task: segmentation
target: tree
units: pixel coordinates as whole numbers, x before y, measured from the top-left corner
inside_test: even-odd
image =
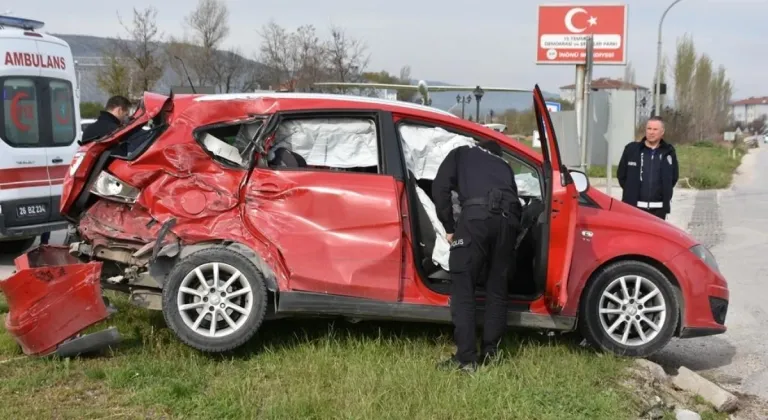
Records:
[[[331,34],[331,39],[327,48],[328,52],[328,58],[330,62],[331,77],[340,82],[354,82],[357,77],[364,71],[368,64],[370,56],[366,53],[367,47],[362,41],[353,39],[347,36],[345,32],[342,28],[333,25],[330,30]]]
[[[696,50],[692,38],[686,34],[679,40],[677,44],[674,68],[674,78],[675,90],[674,94],[676,108],[685,112],[692,112],[693,100],[692,94],[694,74],[696,70],[697,60]]]
[[[361,74],[361,77],[364,81],[372,83],[389,84],[411,84],[410,71],[410,66],[402,66],[399,77],[391,74],[383,70],[379,72],[365,72]],[[413,89],[397,89],[397,99],[402,101],[413,102],[417,92]]]
[[[133,89],[139,92],[129,92],[133,94],[152,90],[157,82],[162,76],[165,65],[159,44],[162,36],[158,31],[156,22],[157,10],[151,6],[141,11],[134,8],[132,26],[126,26],[118,16],[119,22],[128,33],[128,40],[118,39],[117,45],[119,53],[129,61],[132,67]]]
[[[110,96],[119,95],[127,97],[131,96],[132,83],[129,65],[116,54],[114,48],[104,51],[103,59],[106,65],[98,69],[96,76],[96,81],[98,86]]]
[[[322,81],[352,82],[360,80],[368,61],[363,42],[350,38],[340,27],[331,27],[331,36],[329,40],[323,41],[317,34],[316,28],[312,25],[304,25],[291,32],[271,20],[258,31],[262,41],[257,59],[265,66],[264,78],[275,88],[287,84],[298,90],[311,90],[315,83]],[[329,89],[333,91],[343,91],[343,89]]]
[[[197,6],[184,20],[192,32],[190,43],[193,47],[186,50],[193,53],[186,57],[194,71],[200,84],[210,84],[221,85],[225,79],[231,79],[235,76],[231,74],[232,62],[222,62],[221,59],[227,60],[232,57],[229,53],[219,53],[219,48],[229,33],[230,28],[228,22],[229,13],[226,3],[222,0],[199,0]]]
[[[708,55],[704,54],[699,57],[696,63],[696,68],[692,85],[692,91],[691,98],[693,102],[688,108],[693,110],[693,114],[696,119],[695,128],[696,136],[698,140],[703,140],[705,135],[709,133],[713,133],[717,128],[713,126],[712,122],[713,106],[711,94],[712,70],[712,62]]]

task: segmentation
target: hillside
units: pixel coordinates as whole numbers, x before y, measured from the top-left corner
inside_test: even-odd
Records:
[[[107,99],[107,94],[98,87],[97,80],[98,61],[103,55],[103,51],[111,46],[111,40],[107,38],[85,35],[59,34],[51,34],[65,40],[71,47],[80,72],[81,94],[80,101],[104,103]],[[523,109],[531,107],[531,97],[529,93],[516,93],[488,92],[481,102],[481,114],[485,114],[492,109],[499,114],[508,108]],[[456,106],[456,97],[457,93],[464,95],[472,94],[470,90],[466,92],[432,92],[433,107],[446,110]],[[186,84],[186,80],[183,80],[168,66],[154,90],[163,93],[169,92],[172,85]],[[471,103],[466,107],[465,115],[474,114],[476,105],[473,98]],[[244,56],[249,68],[262,67],[262,64]],[[438,86],[451,84],[439,81],[426,81],[430,85]],[[548,97],[558,97],[560,95],[543,92]],[[411,82],[416,85],[417,80]]]

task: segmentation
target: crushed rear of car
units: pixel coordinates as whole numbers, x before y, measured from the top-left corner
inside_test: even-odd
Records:
[[[203,133],[192,133],[193,128],[184,122],[195,120],[194,128],[218,124],[217,115],[240,116],[237,120],[242,135],[256,136],[266,119],[253,116],[248,103],[242,101],[240,110],[226,109],[216,113],[216,106],[194,108],[195,115],[178,113],[172,130],[170,118],[174,105],[189,105],[191,100],[146,93],[130,122],[110,135],[82,145],[74,157],[65,178],[60,212],[71,224],[66,246],[41,246],[15,259],[15,274],[0,282],[0,290],[7,298],[10,310],[5,325],[27,355],[68,354],[86,352],[116,343],[120,337],[113,328],[90,335],[80,335],[85,329],[107,318],[115,311],[102,296],[103,288],[128,293],[133,304],[155,310],[161,307],[163,275],[168,273],[183,244],[199,243],[213,237],[243,243],[247,234],[240,221],[238,203],[238,185],[210,160],[208,155],[185,136],[170,131],[189,131],[189,135],[208,142]],[[159,145],[155,142],[163,136],[165,140]]]

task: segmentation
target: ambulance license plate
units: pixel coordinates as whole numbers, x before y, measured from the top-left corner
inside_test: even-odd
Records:
[[[47,206],[44,204],[29,204],[25,205],[21,205],[17,206],[17,219],[36,218],[41,216],[45,216],[48,212]]]

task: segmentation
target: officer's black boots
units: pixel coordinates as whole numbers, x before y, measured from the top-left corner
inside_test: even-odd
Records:
[[[476,371],[479,365],[475,362],[463,363],[456,359],[454,355],[447,359],[442,361],[437,364],[438,369],[443,370],[458,370],[463,372],[472,373]]]

